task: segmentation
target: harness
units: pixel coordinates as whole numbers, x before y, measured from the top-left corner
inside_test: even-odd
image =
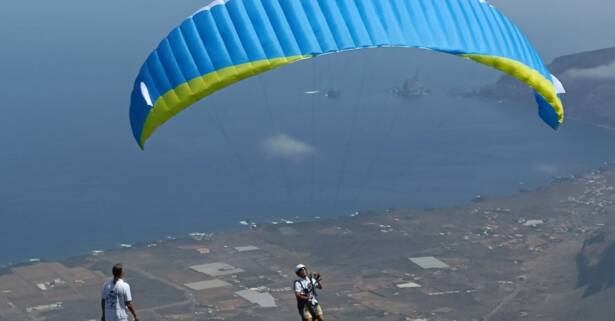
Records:
[[[311,285],[312,286],[311,289],[305,287],[303,282],[301,282],[300,278],[299,280],[295,280],[295,284],[299,283],[304,292],[310,294],[310,293],[315,296],[316,296],[316,290],[315,292],[316,287],[315,286],[314,279],[310,277],[308,277],[309,282]]]
[[[300,313],[302,313],[303,309],[307,306],[308,310],[313,317],[317,316],[316,315],[315,308],[318,304],[317,302],[316,305],[312,306],[312,304],[309,304],[309,300],[304,300],[298,299],[297,302]],[[299,280],[295,280],[295,284],[299,283],[301,288],[302,288],[304,293],[308,294],[310,296],[316,296],[316,289],[313,278],[309,277],[308,278],[309,282],[311,285],[311,289],[307,288],[303,285],[305,284]]]

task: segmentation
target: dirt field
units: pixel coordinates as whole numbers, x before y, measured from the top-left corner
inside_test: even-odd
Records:
[[[168,240],[71,260],[65,265],[61,262],[47,262],[12,268],[0,278],[0,320],[87,320],[99,318],[99,288],[113,263],[122,261],[127,268],[127,280],[132,286],[135,302],[144,320],[298,320],[295,301],[290,287],[294,278],[292,267],[299,262],[322,274],[325,287],[320,298],[328,320],[552,320],[578,320],[613,321],[615,308],[605,297],[611,290],[589,298],[581,298],[582,289],[575,289],[577,272],[574,259],[586,238],[594,232],[615,223],[615,169],[606,169],[575,178],[556,181],[549,187],[508,197],[482,199],[467,206],[426,211],[400,210],[377,213],[361,213],[355,217],[288,225],[261,225],[254,229],[205,237],[199,241],[192,239]],[[190,268],[192,265],[222,262],[244,271],[216,277],[232,286],[194,291],[183,284],[215,279]],[[262,308],[239,297],[235,292],[249,288],[274,297],[277,308]],[[410,261],[410,257],[434,257],[449,265],[443,269],[423,269]],[[396,285],[411,282],[421,287],[404,288]],[[234,247],[253,246],[252,250],[241,252]],[[44,307],[61,302],[60,308]]]

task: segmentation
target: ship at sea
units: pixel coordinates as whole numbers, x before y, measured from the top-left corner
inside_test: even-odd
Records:
[[[424,96],[428,95],[431,91],[425,87],[423,83],[418,77],[418,73],[412,78],[406,79],[401,86],[397,86],[392,88],[391,92],[393,95],[408,98],[412,98]]]
[[[333,99],[337,99],[339,98],[341,94],[340,90],[336,89],[337,88],[333,88],[328,90],[327,90],[324,95],[326,98]]]
[[[340,90],[339,90],[335,88],[331,88],[323,92],[324,91],[319,90],[315,90],[305,91],[304,94],[309,95],[321,95],[329,99],[337,99],[339,98],[341,94]]]

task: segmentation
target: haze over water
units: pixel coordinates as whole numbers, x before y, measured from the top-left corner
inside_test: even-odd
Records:
[[[54,258],[84,253],[92,249],[116,247],[121,243],[153,240],[172,235],[239,227],[238,221],[247,218],[258,221],[346,215],[356,210],[457,205],[470,201],[477,195],[504,195],[546,184],[554,177],[587,171],[615,159],[615,133],[570,120],[556,133],[539,120],[534,104],[519,105],[455,98],[451,93],[476,89],[497,79],[499,73],[454,57],[416,50],[384,49],[352,52],[299,63],[238,84],[215,95],[172,120],[156,133],[142,152],[133,141],[128,122],[128,97],[138,66],[162,35],[200,4],[182,4],[177,7],[153,6],[147,16],[138,9],[147,2],[107,6],[69,1],[60,5],[40,4],[33,8],[12,3],[0,17],[0,29],[15,31],[6,40],[0,79],[6,104],[0,123],[3,150],[0,154],[0,265],[35,257]],[[411,102],[389,95],[390,88],[417,74],[433,94]],[[547,52],[547,57],[594,48],[581,47],[548,47],[536,38],[537,47]],[[302,92],[338,87],[343,95],[335,101]],[[68,7],[74,14],[60,19]],[[33,19],[23,21],[16,18],[26,15]],[[537,24],[529,20],[526,30]],[[114,24],[102,17],[114,17]]]

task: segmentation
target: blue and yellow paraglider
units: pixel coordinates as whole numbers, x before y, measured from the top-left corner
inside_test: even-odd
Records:
[[[168,35],[149,56],[138,74],[131,97],[130,118],[134,136],[141,147],[158,127],[188,106],[222,88],[244,79],[290,63],[324,54],[362,48],[385,47],[421,48],[452,54],[490,66],[515,77],[534,89],[540,116],[550,127],[557,128],[564,120],[564,110],[558,95],[561,89],[556,78],[551,75],[536,51],[516,26],[487,2],[482,0],[216,0],[188,18]]]

